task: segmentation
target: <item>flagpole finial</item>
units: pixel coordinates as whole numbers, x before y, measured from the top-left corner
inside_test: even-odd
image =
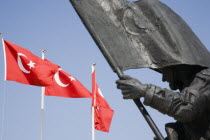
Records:
[[[93,73],[95,69],[96,63],[93,63],[92,66],[92,73]]]
[[[3,33],[0,33],[0,37],[2,34]]]
[[[44,53],[46,53],[46,49],[45,49],[41,51]]]

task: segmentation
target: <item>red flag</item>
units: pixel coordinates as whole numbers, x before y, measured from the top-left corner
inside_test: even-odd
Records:
[[[93,70],[92,75],[92,92],[94,96],[92,105],[94,106],[94,121],[95,129],[98,130],[106,132],[109,132],[110,127],[112,119],[114,112],[110,106],[108,104],[102,94],[102,93],[98,87],[95,80],[95,70]]]
[[[67,73],[60,69],[55,73],[53,80],[53,84],[54,85],[45,87],[45,95],[50,96],[68,97],[69,98],[92,98],[92,96],[90,92],[75,78],[71,75]]]
[[[3,44],[4,48],[5,62],[5,80],[15,81],[23,84],[41,86],[47,86],[52,85],[52,81],[54,73],[56,73],[59,67],[49,61],[45,61],[33,54],[28,50],[14,44],[2,39]]]

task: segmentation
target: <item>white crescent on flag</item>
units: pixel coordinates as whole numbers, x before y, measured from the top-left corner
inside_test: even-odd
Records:
[[[30,73],[30,71],[26,70],[23,65],[21,60],[20,56],[23,56],[27,58],[24,54],[20,53],[17,53],[17,59],[19,68],[25,73]]]
[[[98,88],[98,92],[104,99],[104,97],[100,89],[101,88]]]
[[[66,87],[70,84],[69,83],[67,84],[63,84],[60,79],[59,76],[59,71],[63,69],[58,68],[60,69],[55,73],[54,78],[57,84],[62,87]]]

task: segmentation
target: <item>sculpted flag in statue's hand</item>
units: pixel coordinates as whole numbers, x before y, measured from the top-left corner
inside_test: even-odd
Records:
[[[15,81],[23,84],[41,86],[48,86],[53,84],[53,76],[58,70],[59,66],[58,66],[54,64],[49,61],[45,61],[37,56],[33,54],[28,50],[14,44],[8,41],[4,40],[2,40],[4,48],[5,58],[5,80]]]
[[[50,96],[66,97],[69,98],[92,98],[92,96],[90,92],[75,78],[71,75],[65,72],[61,69],[60,69],[54,74],[53,81],[53,85],[51,86],[47,86],[45,89],[45,95]]]

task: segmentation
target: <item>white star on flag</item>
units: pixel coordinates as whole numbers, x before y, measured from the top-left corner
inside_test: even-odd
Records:
[[[30,66],[30,70],[33,66],[34,69],[34,65],[37,63],[33,63],[30,59],[30,63],[26,65]]]
[[[75,78],[71,76],[72,77],[69,77],[71,81],[75,81]]]

